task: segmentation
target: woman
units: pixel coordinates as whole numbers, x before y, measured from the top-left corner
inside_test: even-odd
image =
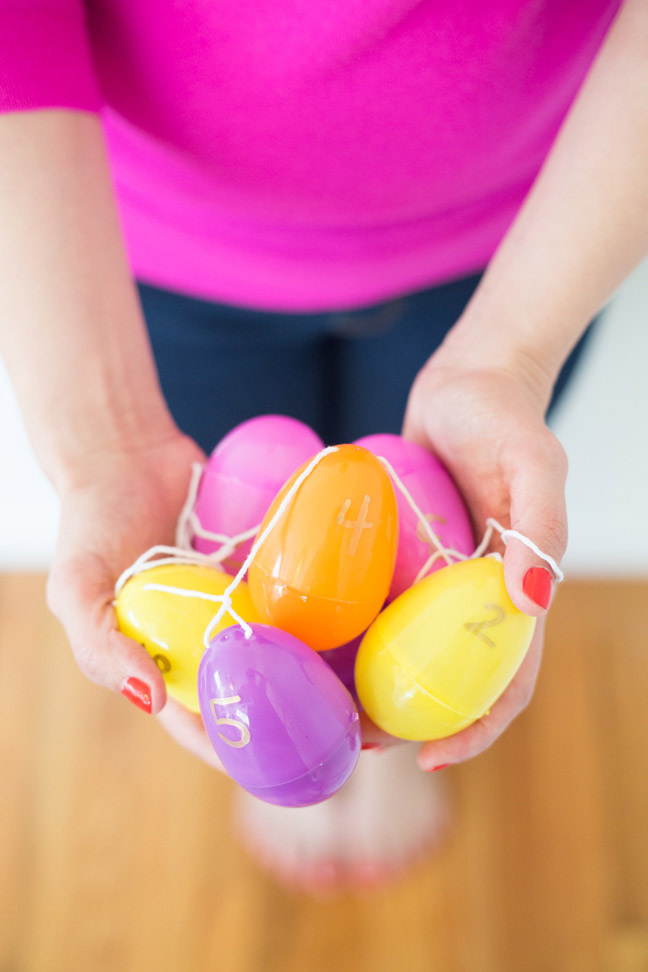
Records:
[[[565,456],[543,422],[560,370],[590,321],[645,252],[648,240],[647,10],[641,0],[581,2],[506,0],[438,5],[433,0],[347,5],[189,3],[183,6],[62,1],[55,6],[0,4],[0,139],[3,350],[36,454],[62,498],[60,535],[47,593],[84,673],[154,714],[185,747],[214,763],[200,723],[166,698],[162,676],[143,648],[117,633],[111,602],[115,577],[149,545],[171,539],[192,463],[242,417],[279,410],[310,421],[330,442],[398,428],[404,408],[403,433],[437,453],[452,472],[470,507],[478,534],[488,515],[513,526],[559,562],[566,546]],[[367,754],[351,786],[326,805],[296,815],[246,804],[248,835],[274,869],[309,887],[382,875],[410,857],[443,820],[436,787],[399,747],[382,756]],[[541,620],[523,667],[488,716],[456,736],[421,746],[419,768],[430,771],[475,756],[493,742],[530,699],[541,656],[542,628],[555,580],[542,560],[513,539],[504,556],[506,584],[514,604]]]

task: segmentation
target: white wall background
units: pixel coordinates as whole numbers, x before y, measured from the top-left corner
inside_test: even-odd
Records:
[[[619,291],[602,326],[592,340],[587,358],[552,424],[571,461],[567,495],[570,527],[570,545],[564,565],[570,575],[648,575],[648,316],[648,264],[647,260]],[[46,568],[52,556],[56,534],[57,504],[55,495],[37,465],[24,432],[16,401],[4,368],[0,362],[0,570]]]
[[[648,263],[647,259],[622,287],[612,302],[598,333],[594,335],[584,366],[566,395],[552,424],[568,455],[570,464],[567,491],[570,538],[568,552],[564,562],[565,569],[575,575],[648,575]]]

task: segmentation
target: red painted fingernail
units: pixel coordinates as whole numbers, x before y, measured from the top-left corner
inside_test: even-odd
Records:
[[[361,747],[362,751],[381,749],[381,745],[377,743],[363,743]]]
[[[121,692],[129,701],[144,711],[150,714],[152,710],[152,700],[150,687],[143,681],[134,677],[130,677],[123,685]]]
[[[452,764],[449,763],[445,763],[447,764],[441,764],[432,768],[431,772],[442,770],[446,768]]]
[[[535,566],[529,569],[524,576],[523,581],[523,590],[526,595],[537,604],[544,609],[548,608],[551,600],[553,583],[551,575],[547,569],[543,567]]]

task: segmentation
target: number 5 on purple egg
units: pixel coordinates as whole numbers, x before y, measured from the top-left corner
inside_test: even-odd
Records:
[[[219,731],[218,735],[226,744],[234,748],[242,748],[250,742],[251,736],[249,729],[241,721],[225,717],[217,717],[216,706],[224,706],[230,704],[235,704],[241,701],[241,696],[235,696],[217,699],[214,698],[210,699],[210,706],[216,725],[223,725],[234,726],[241,732],[241,736],[240,740],[234,740],[226,736]]]
[[[353,699],[324,660],[306,644],[281,629],[252,622],[247,632],[239,625],[228,626],[211,641],[200,662],[198,678],[198,692],[204,726],[225,771],[247,791],[265,802],[283,806],[308,806],[328,798],[344,784],[353,771],[360,753],[360,722]],[[225,726],[233,726],[235,731],[220,732]],[[225,692],[238,691],[236,695],[224,696]]]

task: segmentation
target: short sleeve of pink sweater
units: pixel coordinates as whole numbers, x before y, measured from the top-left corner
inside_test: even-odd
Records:
[[[0,112],[34,108],[60,107],[97,111],[101,105],[101,96],[96,78],[87,30],[85,9],[81,0],[43,0],[37,3],[26,0],[0,0]]]
[[[273,310],[320,311],[368,304],[484,268],[526,196],[622,0],[234,0],[0,0],[0,110],[63,108],[101,112],[132,270],[143,281],[213,300]]]

